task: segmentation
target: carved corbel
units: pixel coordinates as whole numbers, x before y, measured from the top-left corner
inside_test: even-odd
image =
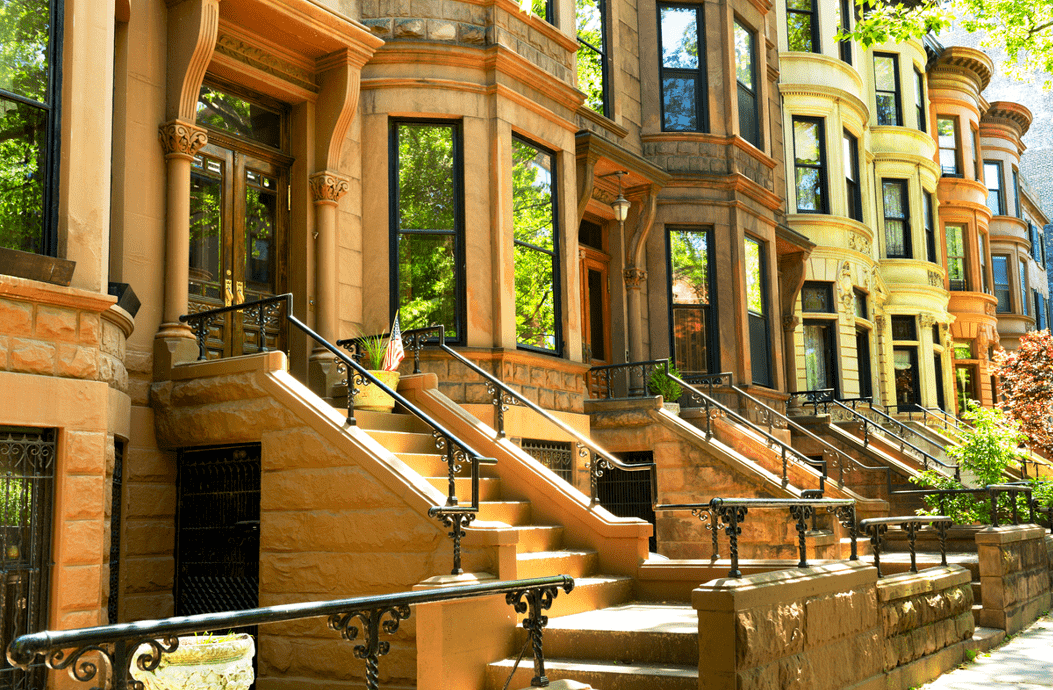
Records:
[[[577,217],[579,225],[583,219],[587,205],[592,196],[595,182],[594,175],[595,165],[598,159],[593,156],[586,156],[576,160],[576,173],[579,187],[577,191]]]
[[[349,189],[349,179],[332,171],[324,171],[310,176],[309,182],[312,198],[315,204],[325,203],[336,204],[339,200]]]
[[[176,120],[159,126],[159,142],[167,159],[171,158],[180,157],[192,160],[196,154],[208,141],[207,134],[205,130],[183,121]]]
[[[623,273],[626,286],[631,289],[640,289],[643,283],[647,278],[647,271],[638,267],[631,267],[626,269]]]
[[[784,315],[782,318],[782,327],[785,332],[793,332],[800,324],[800,318],[794,314],[789,315]]]
[[[805,281],[806,254],[802,252],[794,252],[779,255],[778,262],[779,293],[781,302],[781,311],[784,316],[794,314],[796,307],[796,302]]]
[[[200,89],[214,50],[218,33],[219,17],[219,0],[184,0],[170,4],[168,8],[167,53],[167,119],[171,121],[180,120],[191,123],[195,121]]]
[[[657,192],[653,185],[648,187],[639,203],[640,210],[637,214],[635,227],[627,247],[626,263],[630,266],[638,266],[642,265],[644,247],[655,220],[657,205]]]
[[[315,110],[315,161],[326,170],[338,170],[347,131],[353,119],[359,99],[361,68],[369,58],[360,52],[349,48],[318,58],[316,68],[320,90]]]

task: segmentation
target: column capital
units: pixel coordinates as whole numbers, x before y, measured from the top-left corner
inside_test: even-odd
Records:
[[[632,289],[640,289],[642,284],[647,278],[647,274],[646,270],[634,266],[624,270],[623,276],[625,281],[626,286]]]
[[[312,199],[317,204],[336,204],[339,200],[349,189],[349,178],[332,171],[323,171],[309,176],[309,181]]]
[[[163,124],[159,128],[159,142],[167,159],[174,158],[184,158],[191,161],[196,154],[208,141],[206,130],[192,124],[179,120],[174,120]]]
[[[785,332],[793,332],[800,324],[800,320],[798,316],[794,315],[784,315],[782,318],[782,327]]]

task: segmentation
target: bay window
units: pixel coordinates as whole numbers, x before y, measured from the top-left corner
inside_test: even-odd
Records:
[[[793,117],[793,124],[796,202],[797,213],[828,213],[826,185],[825,145],[823,128],[824,120],[819,118]]]
[[[911,233],[909,214],[908,184],[906,180],[882,180],[886,249],[886,257],[891,258],[912,258]]]
[[[660,87],[661,93],[662,129],[666,131],[708,131],[708,114],[705,101],[707,91],[704,32],[701,5],[681,5],[659,4]]]

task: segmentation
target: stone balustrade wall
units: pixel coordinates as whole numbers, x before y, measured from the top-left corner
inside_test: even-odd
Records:
[[[990,527],[979,531],[976,536],[983,606],[978,623],[983,626],[1003,629],[1009,634],[1019,631],[1050,606],[1050,557],[1044,528],[1033,525]]]

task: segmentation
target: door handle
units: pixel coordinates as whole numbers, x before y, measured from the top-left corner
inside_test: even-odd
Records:
[[[244,281],[236,281],[236,293],[238,304],[242,304],[245,302],[244,291]]]
[[[225,292],[225,306],[229,306],[233,304],[232,282],[230,278],[226,278],[224,282]]]

